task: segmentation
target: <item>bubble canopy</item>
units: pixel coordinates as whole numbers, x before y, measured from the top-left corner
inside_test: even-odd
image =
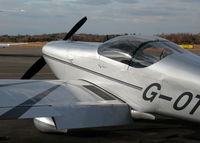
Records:
[[[98,53],[103,56],[128,65],[138,68],[146,67],[151,65],[161,60],[169,55],[176,53],[183,53],[186,51],[185,50],[174,43],[162,38],[153,36],[138,36],[135,35],[131,36],[120,36],[107,41],[101,45],[100,45],[98,49]]]

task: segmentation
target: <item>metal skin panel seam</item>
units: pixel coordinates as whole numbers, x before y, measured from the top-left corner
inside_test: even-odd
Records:
[[[123,84],[138,90],[141,91],[143,90],[143,88],[139,86],[131,84],[128,83],[114,78],[110,77],[94,71],[87,69],[83,67],[81,67],[77,65],[71,63],[58,59],[54,57],[52,57],[48,55],[44,54],[44,58],[45,56],[53,60],[55,60],[69,65],[85,71],[89,72],[93,74],[98,75],[107,79],[118,82],[119,83]]]

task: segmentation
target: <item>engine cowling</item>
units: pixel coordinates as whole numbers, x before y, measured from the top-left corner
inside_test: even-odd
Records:
[[[35,127],[40,131],[46,133],[67,133],[67,129],[63,130],[57,130],[56,127],[55,123],[53,119],[48,117],[40,117],[38,118],[34,118],[33,122],[34,122]]]

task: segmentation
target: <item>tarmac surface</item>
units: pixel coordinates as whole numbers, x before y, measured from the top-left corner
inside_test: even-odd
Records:
[[[37,142],[41,143],[45,142],[52,143],[58,142],[60,143],[64,142],[71,143],[77,143],[81,142],[86,143],[96,143],[94,142],[103,143],[167,143],[196,143],[200,142],[200,124],[184,121],[177,119],[173,119],[159,116],[155,121],[135,121],[135,124],[132,126],[114,127],[100,128],[89,129],[71,130],[66,134],[45,134],[40,132],[35,128],[31,119],[21,120],[4,120],[0,121],[0,142],[9,143],[13,143],[18,142],[23,143],[30,143]],[[19,79],[23,74],[38,58],[41,54],[41,48],[0,48],[0,79]],[[33,79],[56,79],[56,78],[46,65],[45,68],[38,73]]]

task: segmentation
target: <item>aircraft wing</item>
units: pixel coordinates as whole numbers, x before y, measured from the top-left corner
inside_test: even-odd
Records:
[[[28,43],[2,43],[1,42],[0,47],[6,47],[14,45],[24,45]]]
[[[13,119],[33,118],[38,117],[54,117],[55,122],[58,129],[73,128],[91,127],[106,126],[118,125],[131,124],[132,120],[129,106],[111,93],[94,84],[84,81],[77,81],[69,82],[57,80],[50,81],[30,80],[0,80],[0,120]]]

